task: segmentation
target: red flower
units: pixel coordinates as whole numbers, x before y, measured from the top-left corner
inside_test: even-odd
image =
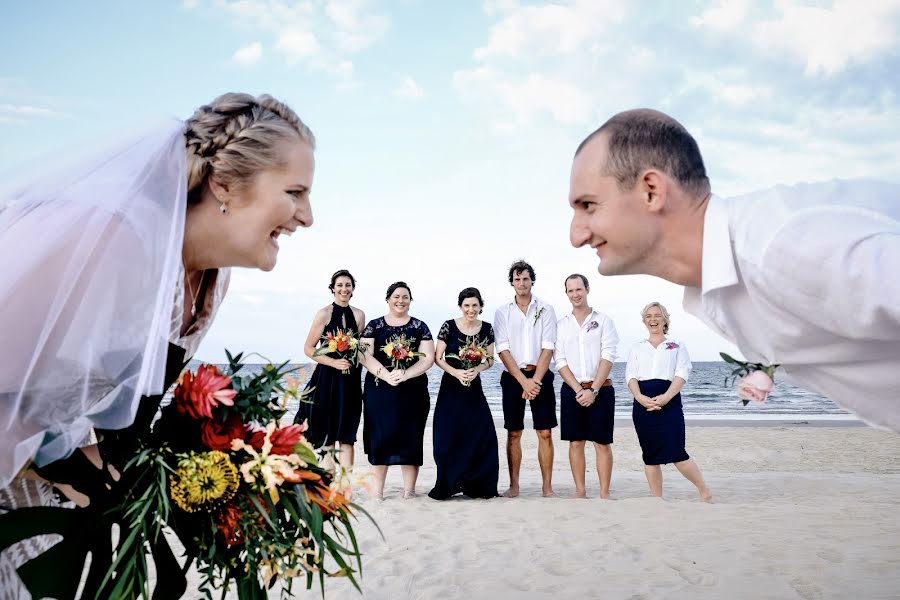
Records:
[[[241,543],[244,538],[243,534],[239,528],[239,524],[242,514],[239,508],[234,503],[228,503],[220,510],[216,519],[216,526],[224,538],[227,545],[231,546]]]
[[[237,391],[230,389],[225,389],[232,383],[230,378],[220,374],[219,370],[213,365],[203,364],[198,369],[196,375],[189,371],[185,372],[174,392],[173,402],[177,410],[181,413],[196,419],[203,418],[212,419],[212,409],[220,404],[229,406],[233,405],[233,400]]]
[[[294,424],[289,426],[277,429],[272,434],[270,440],[272,444],[272,448],[269,454],[285,455],[292,454],[295,445],[299,443],[303,438],[303,432],[306,428],[305,425]],[[263,447],[266,431],[255,431],[248,436],[247,443],[256,450],[260,450]]]
[[[231,441],[236,438],[243,439],[245,432],[244,427],[240,419],[237,415],[232,415],[228,420],[223,423],[215,420],[204,420],[201,424],[201,435],[203,444],[212,450],[231,451]]]
[[[349,344],[347,340],[346,339],[342,339],[337,342],[337,350],[340,352],[344,352],[349,348]]]

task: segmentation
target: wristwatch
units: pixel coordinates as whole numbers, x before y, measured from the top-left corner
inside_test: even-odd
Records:
[[[599,395],[600,390],[599,388],[595,389],[596,388],[590,388],[591,391],[595,397],[598,395]]]

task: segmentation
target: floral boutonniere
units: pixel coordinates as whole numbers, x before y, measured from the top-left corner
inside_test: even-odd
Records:
[[[540,307],[536,312],[534,318],[534,325],[536,326],[541,316],[545,309],[545,307]]]
[[[586,331],[589,332],[599,327],[599,323],[595,320],[591,320],[593,321],[590,321],[587,327]]]
[[[728,363],[736,366],[732,371],[731,377],[726,377],[724,385],[729,385],[729,378],[733,381],[740,377],[737,389],[738,394],[745,407],[751,399],[762,404],[774,388],[774,373],[780,364],[765,365],[761,363],[752,363],[737,360],[725,353],[720,353],[721,357]]]
[[[679,344],[675,342],[667,342],[665,348],[665,349],[670,350],[679,348]]]

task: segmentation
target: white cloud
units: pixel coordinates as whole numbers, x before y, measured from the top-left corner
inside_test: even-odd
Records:
[[[405,77],[399,87],[394,92],[394,94],[400,97],[416,100],[424,97],[425,93],[419,84],[412,77]]]
[[[288,28],[281,32],[276,42],[275,47],[283,53],[288,64],[295,64],[304,60],[316,57],[321,51],[321,47],[317,38],[312,32],[297,28]]]
[[[758,50],[774,56],[783,53],[802,64],[807,75],[833,75],[846,69],[853,63],[865,63],[896,49],[900,36],[896,19],[900,13],[900,0],[872,0],[863,4],[854,0],[835,0],[830,7],[817,6],[795,0],[775,0],[775,18],[757,18],[750,12],[748,3],[743,0],[724,0],[690,21],[694,26],[750,41]]]
[[[390,23],[387,17],[367,11],[368,2],[364,0],[330,0],[326,5],[325,12],[334,24],[336,28],[336,38],[340,48],[349,52],[358,52],[370,46],[383,37],[388,29]]]
[[[390,25],[389,19],[370,8],[368,0],[329,0],[325,1],[283,0],[205,0],[214,9],[209,15],[227,15],[236,27],[264,38],[259,44],[268,45],[290,65],[303,65],[311,69],[324,72],[336,79],[340,89],[358,85],[353,81],[354,71],[351,56],[371,46],[383,38]],[[203,0],[195,0],[188,8],[199,8]],[[235,59],[246,49],[242,48],[235,53]]]
[[[519,57],[525,54],[550,55],[566,55],[577,51],[587,43],[620,22],[624,16],[624,4],[617,0],[577,0],[571,4],[551,4],[539,6],[520,6],[512,3],[502,6],[491,5],[485,8],[490,15],[499,12],[505,13],[503,18],[491,28],[488,44],[474,51],[474,56],[478,61],[498,57]]]
[[[254,42],[237,50],[231,59],[236,63],[241,65],[248,66],[256,63],[261,59],[263,51],[263,45],[259,42]]]
[[[4,104],[0,104],[0,112],[9,116],[13,116],[35,118],[60,117],[60,113],[54,110],[35,106],[26,105]]]

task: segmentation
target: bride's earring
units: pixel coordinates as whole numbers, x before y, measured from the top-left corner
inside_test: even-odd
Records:
[[[219,209],[222,214],[223,212],[223,214],[227,212],[227,210],[225,202],[223,201],[220,205]]]

